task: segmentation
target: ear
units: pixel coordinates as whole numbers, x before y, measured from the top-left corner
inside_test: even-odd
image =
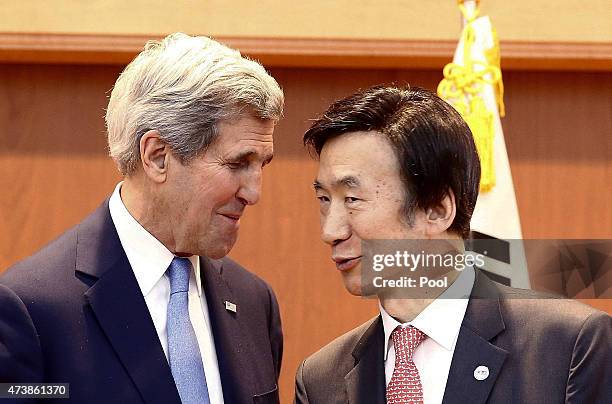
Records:
[[[140,156],[145,175],[154,182],[161,183],[165,182],[167,175],[168,164],[170,156],[170,148],[161,138],[159,132],[156,130],[150,130],[143,135],[140,140]]]
[[[426,214],[426,234],[431,237],[443,236],[452,224],[456,215],[456,206],[455,197],[453,191],[449,189],[443,199],[435,206],[428,208]]]

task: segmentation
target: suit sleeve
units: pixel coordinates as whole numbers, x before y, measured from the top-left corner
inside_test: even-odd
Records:
[[[296,375],[295,394],[294,404],[308,404],[309,402],[307,395],[306,390],[305,384],[303,378],[303,374],[305,361],[303,361],[298,368]]]
[[[612,317],[602,312],[595,312],[587,318],[579,332],[574,346],[566,391],[566,403],[612,403],[612,390],[609,385],[612,378]]]
[[[0,284],[0,382],[41,382],[43,377],[42,355],[39,340],[35,327],[24,303],[12,290],[5,286]]]
[[[283,338],[281,320],[279,306],[275,295],[271,288],[268,285],[268,291],[270,298],[269,334],[270,338],[271,350],[273,357],[277,382],[279,378],[282,363],[283,347]]]

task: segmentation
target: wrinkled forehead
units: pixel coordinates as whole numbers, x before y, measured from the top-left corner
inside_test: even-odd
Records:
[[[251,116],[246,116],[237,120],[231,121],[223,121],[218,124],[218,133],[212,145],[227,149],[237,150],[242,149],[246,152],[256,152],[273,150],[273,134],[275,127],[275,122],[272,120],[255,118]]]

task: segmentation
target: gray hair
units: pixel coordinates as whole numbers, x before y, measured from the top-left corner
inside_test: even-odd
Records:
[[[279,120],[282,115],[284,96],[278,84],[259,63],[241,56],[239,52],[206,37],[194,37],[175,32],[161,41],[148,41],[142,52],[126,67],[117,80],[113,88],[105,117],[110,155],[116,162],[123,175],[134,174],[140,161],[140,139],[148,130],[157,130],[162,140],[167,143],[180,160],[185,163],[206,149],[215,139],[218,133],[218,123],[238,118],[247,114],[262,119]]]

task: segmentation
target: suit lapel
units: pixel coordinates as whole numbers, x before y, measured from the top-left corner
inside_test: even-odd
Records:
[[[349,371],[345,377],[346,389],[348,397],[348,402],[352,404],[360,403],[375,404],[382,404],[386,403],[385,392],[384,355],[384,332],[380,316],[373,320],[371,324],[366,330],[355,347],[352,354],[355,361],[355,366]]]
[[[166,359],[147,307],[127,258],[123,250],[108,210],[108,202],[106,202],[80,226],[78,231],[76,271],[98,279],[85,295],[99,324],[136,387],[146,403],[181,403]]]
[[[241,315],[241,307],[244,307],[238,296],[234,296],[229,286],[223,278],[223,265],[221,260],[211,260],[207,258],[200,257],[201,273],[203,287],[205,292],[214,339],[225,402],[251,402],[258,392],[265,392],[267,386],[259,386],[257,381],[265,378],[259,374],[256,362],[256,358],[252,358],[251,342],[245,331],[245,322]],[[235,311],[226,309],[226,301],[235,305]]]
[[[476,404],[485,403],[500,373],[508,352],[489,342],[505,329],[500,309],[499,292],[493,283],[480,272],[476,270],[476,279],[468,307],[460,331],[454,353],[447,381],[443,402],[445,404],[463,403],[468,402]],[[475,371],[478,366],[485,366],[488,371],[488,376],[482,380],[476,380]]]

